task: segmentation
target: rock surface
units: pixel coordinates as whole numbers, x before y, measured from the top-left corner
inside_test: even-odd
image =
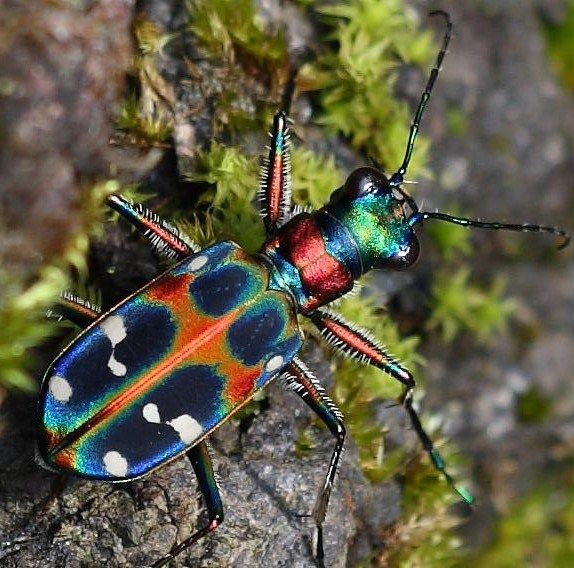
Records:
[[[134,0],[109,0],[66,2],[29,2],[8,0],[2,3],[2,25],[0,29],[0,174],[0,266],[12,278],[22,280],[33,279],[40,264],[62,253],[71,236],[83,226],[79,212],[83,193],[96,181],[109,174],[111,155],[108,141],[113,131],[113,120],[133,53],[130,29]]]

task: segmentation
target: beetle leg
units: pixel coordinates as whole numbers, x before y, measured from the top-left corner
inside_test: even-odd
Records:
[[[342,452],[346,434],[342,414],[325,392],[323,387],[313,374],[301,360],[296,358],[287,366],[286,379],[289,387],[297,393],[319,417],[326,425],[336,439],[336,443],[322,488],[319,493],[312,513],[317,529],[317,559],[321,567],[324,561],[323,540],[322,528],[339,462]]]
[[[119,195],[112,195],[107,198],[107,204],[135,226],[135,228],[149,240],[154,251],[161,256],[170,260],[180,260],[200,250],[198,246],[185,236],[175,227],[162,219],[156,214],[139,203],[133,203]]]
[[[152,568],[159,568],[167,564],[183,551],[194,543],[214,530],[223,522],[223,507],[207,443],[205,440],[190,449],[186,453],[193,467],[198,480],[199,488],[204,499],[208,515],[208,524],[204,527],[172,548],[170,552],[158,561],[153,564]]]
[[[291,179],[290,138],[287,115],[284,111],[278,111],[274,116],[268,155],[262,162],[259,194],[260,212],[264,221],[267,236],[273,234],[279,226],[288,219],[291,207]]]
[[[46,313],[47,317],[59,320],[65,319],[82,328],[86,327],[99,317],[101,313],[101,307],[68,292],[62,292],[59,301]]]
[[[308,316],[319,330],[326,341],[334,350],[351,359],[355,359],[364,364],[369,364],[378,368],[403,384],[405,388],[401,401],[409,415],[413,428],[434,466],[444,477],[449,484],[467,504],[472,504],[474,500],[472,496],[464,487],[458,486],[450,474],[446,471],[444,460],[434,446],[430,438],[422,426],[419,416],[413,406],[413,393],[415,386],[415,380],[411,373],[403,367],[390,355],[384,349],[369,332],[345,321],[340,315],[324,310],[318,309]]]

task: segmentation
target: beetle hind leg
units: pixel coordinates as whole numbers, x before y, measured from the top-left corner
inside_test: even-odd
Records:
[[[320,566],[324,566],[323,533],[322,528],[325,518],[332,490],[343,448],[346,435],[346,430],[343,423],[342,414],[325,392],[322,386],[303,362],[295,358],[287,368],[286,378],[288,386],[301,397],[325,424],[336,439],[335,445],[324,482],[317,498],[312,514],[315,521],[317,531],[316,558]]]
[[[60,321],[65,319],[82,328],[85,328],[99,317],[101,313],[101,308],[95,304],[89,301],[79,297],[69,292],[62,292],[58,301],[47,313],[47,317]]]
[[[363,364],[373,365],[404,385],[401,402],[409,415],[412,425],[423,447],[436,469],[453,489],[468,505],[472,505],[474,498],[465,488],[458,485],[446,469],[444,461],[423,427],[417,412],[413,406],[413,393],[415,386],[414,376],[384,349],[369,332],[344,320],[340,315],[324,310],[318,309],[309,316],[330,347],[347,358],[356,360]]]
[[[172,548],[169,553],[152,565],[152,568],[159,568],[165,566],[178,555],[201,538],[213,531],[223,522],[223,507],[216,480],[208,447],[206,440],[189,449],[186,454],[190,461],[197,477],[200,491],[204,499],[208,515],[208,524]]]

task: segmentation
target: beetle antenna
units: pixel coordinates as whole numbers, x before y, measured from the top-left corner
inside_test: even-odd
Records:
[[[540,232],[549,233],[559,237],[563,240],[557,247],[559,250],[565,248],[569,243],[571,239],[570,233],[564,230],[555,227],[524,223],[525,224],[511,224],[496,222],[482,221],[478,220],[452,216],[441,212],[416,212],[408,218],[409,225],[412,226],[427,219],[436,219],[466,227],[475,227],[487,229],[521,232]]]
[[[446,30],[443,39],[442,47],[439,52],[434,66],[430,74],[424,91],[422,95],[411,125],[407,143],[407,147],[403,162],[398,171],[390,178],[389,183],[393,186],[397,186],[401,184],[410,162],[415,142],[419,129],[421,120],[435,83],[441,69],[442,62],[447,52],[447,48],[451,38],[452,32],[452,23],[448,13],[441,10],[429,12],[429,16],[433,16],[438,15],[443,17],[446,23]]]

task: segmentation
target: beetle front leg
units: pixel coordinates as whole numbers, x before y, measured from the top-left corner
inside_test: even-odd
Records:
[[[291,171],[290,148],[288,120],[285,111],[279,111],[274,116],[268,155],[263,161],[261,171],[259,195],[260,211],[264,221],[267,236],[272,235],[281,224],[288,218],[291,207]]]
[[[302,361],[296,358],[287,367],[286,379],[289,387],[301,397],[326,425],[336,439],[336,443],[322,488],[318,495],[312,514],[317,528],[317,560],[322,567],[324,562],[323,537],[322,526],[324,522],[346,435],[346,430],[342,418],[342,414],[325,392],[324,388]]]
[[[200,250],[198,246],[186,237],[184,237],[178,229],[162,219],[157,214],[138,203],[133,203],[119,195],[112,195],[107,198],[107,204],[132,224],[141,233],[148,239],[156,253],[169,260],[180,260]]]
[[[204,440],[188,450],[186,454],[192,465],[198,480],[199,488],[204,500],[207,509],[208,517],[208,524],[183,541],[172,548],[170,552],[157,562],[153,564],[152,568],[159,568],[167,564],[183,551],[203,537],[216,529],[223,521],[223,507],[216,480],[208,447],[207,442]]]
[[[369,332],[345,321],[340,315],[324,310],[319,309],[308,316],[319,330],[326,341],[332,348],[344,356],[378,368],[403,384],[405,388],[401,401],[410,417],[411,423],[424,449],[428,454],[436,470],[441,473],[452,488],[458,493],[465,503],[472,504],[474,499],[466,489],[457,485],[455,481],[445,468],[444,460],[434,446],[430,438],[424,429],[417,413],[413,406],[413,393],[415,386],[415,379],[410,372],[397,363],[372,336]]]

